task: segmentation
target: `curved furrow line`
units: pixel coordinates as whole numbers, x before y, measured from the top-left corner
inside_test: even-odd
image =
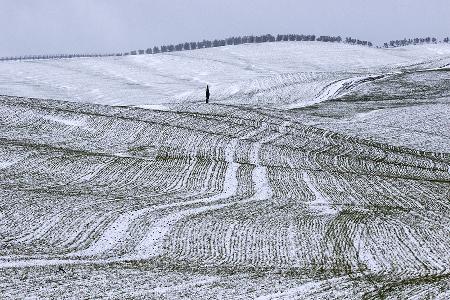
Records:
[[[203,201],[202,200],[197,200],[184,201],[179,203],[173,203],[148,207],[135,211],[127,212],[119,216],[108,228],[100,238],[92,245],[88,249],[82,250],[72,254],[74,256],[92,256],[107,252],[121,242],[123,242],[126,237],[129,233],[129,229],[135,220],[143,217],[154,211],[185,205],[193,204]],[[186,185],[186,182],[177,188],[181,188]],[[189,173],[183,177],[186,178],[190,178]],[[193,163],[190,168],[191,168],[190,172],[192,172]],[[198,182],[203,184],[203,181]],[[202,193],[198,193],[200,196]],[[184,197],[189,197],[185,195]]]
[[[249,198],[235,202],[210,205],[192,209],[188,209],[183,211],[170,214],[170,215],[158,220],[153,224],[151,229],[136,248],[136,257],[142,259],[153,257],[160,254],[161,249],[164,238],[174,225],[181,219],[195,214],[199,214],[208,211],[220,209],[237,203],[244,204],[248,202],[270,199],[273,193],[270,188],[267,182],[267,176],[265,168],[257,165],[253,171],[252,179],[255,184],[255,192],[253,196]],[[215,196],[203,199],[203,203],[208,203],[215,202],[219,200],[231,198],[236,194],[238,184],[236,176],[239,164],[233,162],[235,150],[238,140],[231,141],[225,152],[225,160],[229,162],[229,165],[225,179],[224,193]],[[249,138],[258,134],[261,129],[249,133],[242,138]],[[267,142],[264,140],[256,143]]]
[[[444,168],[448,170],[448,164],[444,164],[446,165],[442,165],[442,167],[440,167],[441,169]],[[337,151],[342,153],[342,150],[340,149],[336,149]],[[412,159],[410,160],[408,161],[415,161]],[[332,149],[328,148],[328,151]],[[174,146],[173,148],[178,148]],[[413,163],[416,164],[417,164],[417,162]],[[361,150],[357,151],[360,152],[360,151]],[[396,162],[394,161],[393,161],[394,163]],[[190,149],[189,147],[188,149]],[[192,151],[191,149],[190,151]],[[403,161],[402,163],[404,163]],[[429,166],[429,163],[428,164]]]
[[[169,208],[189,205],[207,201],[212,202],[229,197],[233,195],[233,187],[236,183],[234,177],[239,165],[232,162],[234,151],[232,148],[235,143],[230,144],[230,150],[227,150],[228,159],[230,164],[225,177],[224,193],[205,199],[200,199],[164,205],[155,206],[146,208],[136,211],[128,212],[120,216],[114,221],[97,241],[88,248],[83,250],[72,253],[71,256],[79,257],[82,256],[95,256],[108,251],[121,242],[128,233],[129,228],[134,221],[135,220],[151,212]],[[192,171],[194,164],[190,163],[187,167],[186,171],[188,174],[183,177],[184,184]],[[137,248],[141,247],[146,243],[145,238]],[[157,231],[158,226],[155,226]],[[178,182],[176,185],[180,185]]]

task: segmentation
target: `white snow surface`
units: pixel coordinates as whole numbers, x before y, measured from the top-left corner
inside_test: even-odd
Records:
[[[327,93],[334,95],[341,85],[354,77],[367,76],[371,72],[415,64],[422,64],[450,57],[450,45],[443,44],[405,47],[398,49],[380,49],[342,44],[315,42],[283,42],[276,43],[250,44],[153,55],[144,55],[120,57],[86,58],[51,60],[8,61],[0,63],[0,94],[96,103],[112,105],[134,105],[152,109],[164,110],[173,103],[201,102],[204,98],[204,88],[208,83],[211,87],[212,101],[216,101],[267,106],[283,104],[289,107],[299,107],[319,102],[327,99]]]
[[[43,118],[53,122],[60,123],[64,125],[69,126],[81,127],[85,126],[85,122],[81,120],[76,120],[70,119],[60,118],[53,116],[44,116]]]

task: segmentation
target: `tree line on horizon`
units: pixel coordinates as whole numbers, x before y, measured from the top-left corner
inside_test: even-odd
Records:
[[[11,60],[24,60],[47,59],[73,58],[86,57],[96,57],[119,56],[153,54],[201,49],[219,47],[230,45],[235,45],[255,43],[280,42],[295,41],[308,41],[331,42],[341,42],[344,40],[339,36],[322,36],[298,34],[279,34],[276,36],[269,34],[258,36],[251,35],[247,36],[228,37],[230,38],[215,40],[205,40],[197,42],[188,42],[177,44],[171,44],[151,47],[146,49],[133,50],[129,52],[120,53],[98,54],[69,54],[47,55],[31,55],[11,57],[6,57],[0,58],[0,61]],[[343,41],[348,44],[363,45],[371,47],[374,45],[370,42],[348,37]]]
[[[373,43],[369,41],[361,40],[350,37],[343,39],[339,36],[323,36],[296,34],[279,34],[276,36],[269,34],[258,36],[253,36],[255,35],[231,37],[225,39],[213,40],[205,40],[198,42],[188,42],[177,44],[171,44],[151,47],[146,49],[133,50],[129,52],[120,53],[98,54],[68,54],[46,55],[30,55],[11,57],[1,57],[0,61],[17,60],[55,59],[68,58],[93,57],[123,56],[134,55],[154,54],[181,51],[184,51],[233,45],[256,43],[300,41],[313,41],[337,43],[343,42],[349,44],[373,47]],[[385,48],[404,46],[414,44],[437,43],[437,39],[428,37],[426,38],[420,38],[397,40],[384,43]],[[449,43],[448,37],[443,40],[444,43]]]
[[[384,48],[388,48],[401,47],[409,45],[431,44],[436,44],[438,43],[438,39],[434,37],[426,37],[422,38],[411,38],[407,39],[405,38],[402,40],[392,40],[383,44]],[[442,40],[443,43],[449,43],[449,37],[447,37]]]
[[[100,57],[115,56],[118,54],[114,53],[109,53],[107,54],[67,54],[45,55],[28,55],[12,57],[2,57],[1,56],[0,61],[17,60],[31,60],[50,59],[55,59],[72,58],[93,57]]]
[[[121,54],[125,56],[130,55],[154,54],[179,51],[184,51],[233,45],[256,43],[278,42],[297,41],[308,41],[331,42],[341,42],[344,40],[339,36],[323,36],[296,34],[278,34],[276,37],[270,34],[258,36],[246,36],[230,37],[225,39],[209,41],[211,40],[204,40],[200,42],[187,42],[174,45],[173,44],[158,46],[144,50],[135,50]],[[374,45],[371,42],[367,41],[362,41],[358,39],[346,38],[344,42],[351,44],[363,45],[371,47]]]

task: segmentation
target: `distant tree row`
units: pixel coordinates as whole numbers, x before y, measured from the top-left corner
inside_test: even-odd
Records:
[[[345,39],[345,43],[357,45],[367,46],[372,47],[373,45],[373,43],[369,41],[360,40],[358,39],[354,39],[350,37],[348,37]]]
[[[316,40],[316,36],[314,35],[304,35],[292,34],[282,35],[278,34],[276,40],[277,42],[286,41],[314,41]]]
[[[438,42],[437,38],[433,37],[427,37],[423,38],[414,38],[399,40],[393,40],[389,42],[384,43],[384,47],[386,48],[399,47],[410,45],[418,45],[423,44],[438,43]],[[443,39],[444,44],[445,43],[449,43],[449,39],[448,37]]]
[[[289,41],[314,41],[339,43],[344,40],[339,36],[321,36],[317,37],[314,35],[292,34],[277,35],[276,37],[270,34],[264,34],[266,35],[256,36],[252,35],[248,36],[229,37],[229,38],[218,40],[205,40],[198,42],[187,42],[174,45],[165,45],[152,47],[145,49],[135,50],[123,53],[107,54],[82,54],[60,55],[34,55],[14,57],[8,57],[0,58],[0,61],[11,60],[49,59],[85,57],[121,56],[134,55],[153,54],[171,52],[192,50],[232,45],[236,45],[252,43],[282,42]],[[372,42],[364,41],[347,37],[345,43],[372,47]]]
[[[26,60],[57,59],[77,58],[86,57],[102,57],[113,56],[122,55],[120,54],[57,54],[55,55],[30,55],[11,57],[2,57],[1,56],[0,61],[15,60]]]
[[[124,55],[153,54],[169,52],[192,50],[199,49],[232,45],[237,45],[251,43],[281,42],[290,41],[309,41],[332,42],[340,43],[343,39],[339,36],[321,36],[317,37],[314,35],[306,35],[292,34],[278,35],[275,37],[270,34],[265,34],[267,35],[255,36],[230,37],[226,39],[209,41],[210,40],[204,40],[200,42],[187,42],[175,45],[164,45],[159,47],[157,46],[143,50],[132,51],[128,53],[124,53]],[[370,42],[357,40],[359,39],[346,38],[345,41],[347,43],[367,46],[371,47],[374,45]]]

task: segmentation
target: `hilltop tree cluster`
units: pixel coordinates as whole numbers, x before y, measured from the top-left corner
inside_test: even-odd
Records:
[[[145,52],[147,54],[153,54],[169,52],[180,51],[193,50],[207,48],[218,47],[230,45],[237,45],[249,43],[256,43],[275,42],[275,37],[269,34],[266,35],[256,36],[230,37],[231,38],[209,41],[211,40],[205,40],[198,42],[187,42],[174,45],[168,45],[156,46],[152,48],[148,48]],[[129,53],[124,53],[124,55],[137,55],[136,51],[132,51]],[[138,54],[144,54],[144,50],[138,50]]]
[[[372,47],[373,45],[373,43],[369,41],[367,41],[356,39],[349,37],[347,37],[345,41],[346,43],[355,45],[359,45]]]
[[[340,43],[343,39],[339,36],[321,36],[317,37],[314,35],[306,35],[292,34],[278,35],[275,37],[269,33],[265,35],[257,36],[249,35],[251,36],[233,37],[220,40],[212,40],[214,41],[205,40],[198,42],[187,42],[174,45],[163,45],[159,47],[157,46],[145,50],[132,51],[128,53],[124,53],[124,55],[151,54],[191,50],[224,46],[231,45],[237,45],[251,43],[281,42],[294,41],[309,41],[332,42]],[[357,40],[359,39],[346,38],[345,42],[347,43],[372,47],[374,45],[370,42]]]
[[[316,40],[316,36],[314,35],[306,35],[290,34],[282,35],[278,34],[276,40],[277,42],[286,41],[314,41]]]
[[[410,45],[414,45],[427,44],[434,43],[434,44],[438,42],[437,38],[433,37],[427,37],[423,38],[414,38],[399,40],[393,40],[387,43],[383,43],[385,48],[394,47],[400,47]],[[448,43],[448,38],[447,38],[443,40],[444,42]]]

